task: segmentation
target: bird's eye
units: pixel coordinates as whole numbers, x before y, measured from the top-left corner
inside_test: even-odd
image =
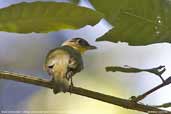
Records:
[[[79,40],[78,43],[83,46],[88,46],[89,45],[88,42],[87,42],[83,40]]]
[[[51,69],[55,66],[53,65],[48,66],[49,69]]]

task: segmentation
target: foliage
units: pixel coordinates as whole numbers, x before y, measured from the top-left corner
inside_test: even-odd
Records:
[[[171,4],[169,0],[97,0],[90,0],[94,7],[99,11],[104,13],[106,18],[114,27],[114,28],[110,30],[110,31],[96,41],[104,41],[119,42],[117,41],[127,42],[132,45],[146,45],[154,43],[167,42],[171,42],[171,37],[170,39],[171,31],[171,23],[170,18],[171,20],[171,15],[169,14],[171,10]]]
[[[18,4],[13,5],[6,8],[0,9],[0,31],[14,32],[21,33],[29,33],[33,32],[42,33],[46,32],[55,31],[63,29],[77,29],[82,27],[86,25],[95,25],[102,17],[101,13],[99,13],[90,9],[83,7],[77,6],[73,4],[66,3],[48,2],[37,2],[27,3],[23,2]]]
[[[94,25],[99,22],[99,20],[103,17],[101,13],[105,14],[105,18],[115,27],[97,40],[98,41],[107,41],[116,42],[120,41],[123,42],[127,42],[131,45],[146,45],[156,43],[167,42],[171,42],[170,36],[171,34],[171,23],[169,20],[171,19],[171,15],[169,14],[171,9],[171,5],[170,1],[166,0],[144,0],[140,1],[134,0],[97,0],[90,0],[90,1],[96,9],[97,11],[92,10],[87,8],[78,6],[70,3],[44,2],[21,3],[10,6],[6,8],[0,9],[0,30],[3,31],[21,33],[32,33],[30,32],[43,33],[52,31],[56,31],[64,29],[77,29],[82,27],[86,25]],[[77,4],[80,0],[73,0],[73,3]]]

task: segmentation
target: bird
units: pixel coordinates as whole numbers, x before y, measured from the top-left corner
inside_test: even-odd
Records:
[[[73,86],[73,82],[72,77],[77,73],[83,70],[84,67],[83,62],[82,56],[85,52],[89,50],[95,49],[98,47],[89,44],[85,39],[81,38],[72,38],[74,39],[67,40],[58,47],[54,49],[50,50],[46,57],[44,67],[45,71],[50,75],[48,76],[52,76],[53,89],[53,93],[56,94],[60,92],[65,92],[63,93],[70,91],[70,88],[71,90]]]

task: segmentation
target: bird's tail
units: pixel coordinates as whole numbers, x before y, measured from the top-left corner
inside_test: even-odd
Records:
[[[53,93],[56,94],[60,92],[64,92],[64,93],[68,91],[69,89],[69,82],[66,78],[57,76],[54,76],[53,79],[54,82],[53,85],[54,83],[53,88]]]

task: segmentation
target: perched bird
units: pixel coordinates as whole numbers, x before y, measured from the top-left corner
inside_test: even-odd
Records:
[[[83,63],[82,56],[81,56],[85,51],[93,49],[96,49],[96,47],[91,45],[85,40],[81,38],[73,38],[75,39],[68,40],[64,42],[61,46],[54,49],[49,52],[46,58],[44,68],[52,78],[53,84],[53,90],[54,94],[55,94],[62,91],[62,92],[66,92],[70,90],[68,89],[71,89],[73,85],[72,78],[74,75],[82,70],[83,70]]]

